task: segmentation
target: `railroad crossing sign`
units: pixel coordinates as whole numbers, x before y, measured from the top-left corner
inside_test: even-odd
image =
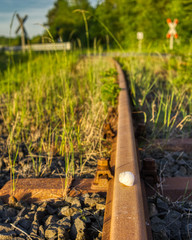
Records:
[[[25,42],[25,37],[27,37],[27,33],[24,27],[24,23],[25,23],[28,17],[28,15],[24,15],[26,16],[22,19],[19,15],[20,14],[16,14],[17,20],[18,18],[19,24],[20,24],[15,32],[17,34],[21,28],[21,34],[22,48],[24,52]]]
[[[178,19],[174,19],[173,23],[171,20],[171,19],[168,18],[167,21],[168,27],[169,25],[169,30],[167,34],[167,38],[170,39],[170,49],[173,49],[173,41],[174,37],[176,40],[178,37],[178,35],[176,31],[176,27],[178,23]]]

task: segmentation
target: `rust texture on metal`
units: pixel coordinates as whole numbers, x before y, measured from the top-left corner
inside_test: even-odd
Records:
[[[168,198],[172,201],[177,201],[192,200],[192,178],[190,177],[174,177],[170,178],[165,178],[162,183],[158,184],[156,187],[152,186],[149,184],[146,185],[146,191],[148,196],[152,196],[158,192],[163,196],[167,197]]]
[[[190,177],[174,177],[172,178],[166,178],[164,182],[163,182],[161,186],[159,186],[159,190],[161,193],[163,195],[167,197],[172,201],[183,200],[192,200],[192,178]]]
[[[132,122],[131,112],[129,104],[128,93],[123,73],[119,65],[116,64],[118,72],[119,85],[121,89],[119,97],[118,116],[117,151],[116,158],[115,171],[114,184],[113,195],[112,208],[111,225],[110,240],[125,240],[129,239],[134,240],[143,240],[147,239],[147,235],[145,219],[144,213],[143,198],[141,188],[140,175],[139,170],[136,150],[135,145],[135,141]],[[133,186],[129,187],[122,185],[119,181],[119,174],[125,171],[129,171],[133,173],[135,177],[135,182]]]
[[[113,178],[113,177],[110,170],[109,165],[109,160],[104,158],[100,158],[102,159],[98,159],[97,164],[97,169],[95,177],[93,183],[91,187],[93,189],[101,189],[107,191],[108,185],[108,183],[109,179]]]
[[[155,145],[160,147],[164,149],[164,150],[171,151],[180,151],[191,152],[192,150],[192,138],[188,138],[184,139],[173,139],[165,140],[159,139],[155,141]]]
[[[142,175],[143,179],[145,179],[148,183],[153,184],[159,183],[157,182],[160,180],[158,180],[156,164],[154,159],[152,158],[145,158],[142,163],[143,164],[142,169]]]
[[[103,228],[102,235],[102,240],[109,240],[110,238],[111,223],[112,207],[113,189],[114,184],[114,180],[113,178],[109,180],[107,193],[106,202],[104,218]],[[112,148],[110,162],[110,168],[113,173],[114,173],[115,164],[116,154],[116,143],[117,139],[116,137],[113,139]]]
[[[52,199],[63,198],[66,194],[66,187],[65,189],[67,179],[63,178],[30,178],[26,179],[18,179],[16,186],[16,189],[14,193],[14,197],[19,201],[34,202],[43,201]],[[72,183],[70,187],[69,185],[67,191],[69,196],[77,196],[85,193],[92,192],[90,193],[97,192],[106,192],[107,189],[104,190],[95,188],[96,189],[91,189],[91,187],[93,183],[93,179],[75,179]],[[8,203],[8,200],[11,195],[12,183],[12,181],[8,181],[0,191],[0,199],[1,199],[6,203]]]
[[[142,192],[144,203],[143,201],[144,205],[145,219],[147,234],[147,239],[149,240],[153,240],[152,234],[151,225],[149,214],[148,205],[147,197],[147,193],[144,180],[142,178],[141,180]]]

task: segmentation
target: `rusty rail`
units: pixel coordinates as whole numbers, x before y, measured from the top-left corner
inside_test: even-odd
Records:
[[[120,239],[123,240],[131,239],[132,240],[147,239],[147,234],[144,210],[143,200],[137,156],[133,128],[131,112],[129,104],[128,93],[126,84],[124,76],[120,66],[116,63],[118,74],[119,85],[121,89],[119,97],[118,118],[118,124],[117,147],[115,167],[115,173],[113,185],[113,191],[110,189],[109,193],[113,194],[113,197],[108,197],[110,204],[107,205],[106,210],[107,216],[104,221],[103,240],[107,239],[116,240]],[[119,182],[119,174],[126,171],[130,171],[134,174],[135,178],[135,182],[133,186],[128,187],[123,185]],[[109,211],[108,207],[111,207],[111,213],[110,236],[106,234],[105,224],[109,225]]]

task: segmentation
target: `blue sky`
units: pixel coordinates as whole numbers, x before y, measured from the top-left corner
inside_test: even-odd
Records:
[[[46,15],[48,11],[48,10],[52,8],[54,3],[57,0],[0,0],[0,36],[4,35],[5,36],[9,36],[10,34],[10,25],[13,14],[16,12],[22,17],[23,17],[27,14],[28,15],[28,19],[25,23],[25,27],[29,36],[29,37],[33,37],[35,35],[41,34],[44,30],[42,26],[36,25],[37,24],[42,24],[46,22]],[[17,29],[18,25],[18,21],[15,17],[14,20],[11,32],[11,36],[15,38],[15,30]],[[96,0],[92,0],[90,1],[93,5],[94,4],[98,1]]]

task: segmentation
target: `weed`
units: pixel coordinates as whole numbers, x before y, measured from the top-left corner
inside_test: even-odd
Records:
[[[146,113],[148,120],[148,124],[152,131],[151,137],[163,136],[168,137],[178,133],[178,129],[183,130],[179,132],[182,136],[182,132],[189,132],[189,126],[188,122],[191,122],[191,94],[192,89],[191,78],[191,58],[184,58],[184,61],[178,57],[165,58],[159,54],[158,59],[152,56],[148,55],[145,57],[131,57],[127,60],[123,59],[120,60],[128,73],[131,96],[134,107],[137,111],[141,111]]]

